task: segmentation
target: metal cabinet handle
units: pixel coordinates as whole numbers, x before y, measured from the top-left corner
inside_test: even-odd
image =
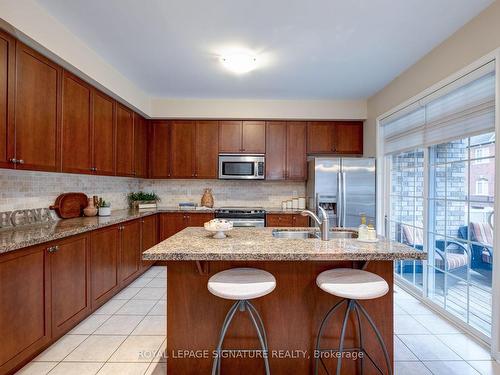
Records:
[[[17,164],[18,160],[14,158],[9,159],[9,163],[10,162],[14,164]]]
[[[24,160],[22,159],[20,159],[16,162],[19,164],[24,164]]]
[[[54,253],[60,248],[57,245],[55,246],[50,247],[47,249],[49,253]]]

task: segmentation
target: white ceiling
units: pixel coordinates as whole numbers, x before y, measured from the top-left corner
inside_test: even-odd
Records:
[[[490,4],[491,0],[225,0],[37,0],[44,8],[118,70],[151,96],[173,98],[304,99],[365,99],[375,93]],[[263,66],[245,75],[237,76],[225,70],[219,62],[219,53],[231,47],[244,47],[256,52]]]

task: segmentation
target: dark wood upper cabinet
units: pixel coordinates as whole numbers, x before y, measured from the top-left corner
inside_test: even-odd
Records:
[[[285,121],[272,121],[266,123],[266,144],[267,142],[266,151],[266,179],[271,180],[283,180],[286,178],[287,144],[287,125]]]
[[[13,147],[8,147],[14,141],[14,130],[13,126],[14,116],[14,91],[15,69],[15,40],[7,34],[0,31],[0,168],[12,168],[16,165],[10,161],[15,156]]]
[[[115,163],[115,101],[106,95],[94,89],[92,96],[92,117],[93,139],[93,166],[95,174],[104,175],[112,175],[116,174]]]
[[[350,154],[363,155],[363,121],[346,121],[344,122],[336,122],[336,134],[335,138],[336,142],[336,152],[342,154]]]
[[[331,121],[310,121],[307,126],[307,153],[314,154],[335,153],[335,122]]]
[[[266,132],[265,121],[242,121],[242,144],[241,151],[245,153],[256,153],[261,154],[265,153],[266,149],[266,142],[265,138]]]
[[[191,178],[195,177],[195,139],[196,125],[195,121],[171,121],[171,178]]]
[[[52,321],[52,330],[53,336],[59,336],[63,334],[84,318],[91,311],[90,288],[90,280],[88,248],[88,235],[71,237],[60,241],[48,248],[51,271]]]
[[[148,121],[138,114],[134,113],[134,136],[135,150],[134,154],[135,158],[134,162],[135,164],[135,177],[146,178],[148,174],[148,149],[147,151],[148,143]]]
[[[93,171],[92,164],[92,142],[91,115],[91,93],[92,89],[89,85],[67,71],[63,71],[62,98],[62,125],[61,138],[62,148],[61,159],[63,172],[84,173],[90,173]]]
[[[95,309],[100,306],[112,296],[119,286],[118,266],[119,262],[120,231],[118,226],[113,226],[91,232],[90,239],[90,258],[91,280],[91,290],[92,308]]]
[[[218,151],[219,147],[218,142],[219,141],[218,134],[218,121],[196,121],[195,150],[196,156],[195,161],[196,165],[195,170],[195,177],[197,178],[212,179],[217,178],[218,166]]]
[[[267,145],[266,150],[266,179],[271,180],[282,180],[286,179],[295,180],[306,180],[306,124],[302,122],[271,121],[266,124],[266,141]]]
[[[242,144],[242,121],[219,121],[219,153],[237,153],[241,152]]]
[[[149,177],[158,179],[163,178],[168,178],[171,176],[170,165],[170,126],[169,121],[163,120],[158,121],[152,121],[150,125],[149,150]]]
[[[132,280],[140,270],[141,240],[141,224],[140,220],[135,220],[126,223],[121,226],[121,238],[119,271],[120,283],[125,284]]]
[[[135,171],[134,150],[135,147],[134,142],[134,133],[133,112],[129,109],[118,103],[117,102],[116,113],[116,171],[118,176],[134,176]]]
[[[302,181],[307,179],[307,159],[306,152],[307,126],[305,122],[287,122],[287,133],[286,172],[286,178],[289,180],[295,180]]]
[[[51,337],[50,312],[50,273],[45,271],[48,267],[48,254],[45,246],[37,246],[29,249],[17,251],[2,255],[0,259],[0,336],[2,341],[0,353],[0,374],[10,374],[14,368],[48,344]]]
[[[60,151],[60,109],[61,75],[62,69],[56,64],[21,43],[17,41],[16,51],[15,128],[15,157],[18,161],[16,168],[20,169],[50,171],[59,171]]]

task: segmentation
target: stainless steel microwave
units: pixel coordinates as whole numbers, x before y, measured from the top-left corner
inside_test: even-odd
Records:
[[[219,179],[265,179],[265,155],[245,155],[221,154],[219,157]]]

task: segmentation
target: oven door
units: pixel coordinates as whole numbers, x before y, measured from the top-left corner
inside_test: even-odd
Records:
[[[265,225],[265,221],[264,219],[260,219],[240,218],[230,218],[232,219],[226,219],[232,222],[233,222],[233,227],[264,227]]]
[[[219,155],[219,179],[264,179],[264,156],[239,156],[235,155],[231,156],[227,155]]]

